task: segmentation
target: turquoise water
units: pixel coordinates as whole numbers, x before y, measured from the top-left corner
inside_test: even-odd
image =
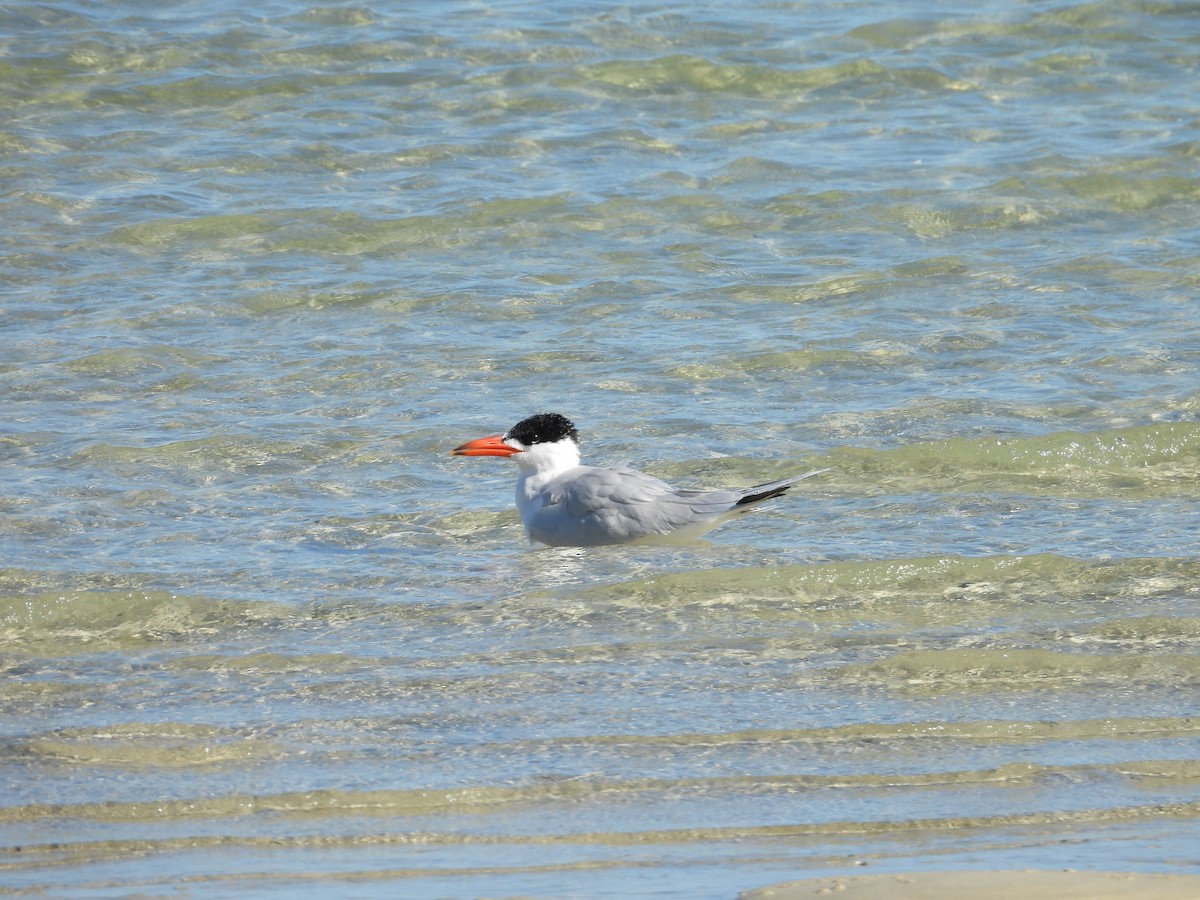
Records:
[[[345,897],[719,897],[808,874],[943,868],[1200,869],[1200,421],[1200,99],[1200,10],[1185,3],[792,4],[635,3],[233,4],[213,0],[152,9],[133,3],[10,4],[0,10],[0,284],[0,390],[0,892],[68,897],[293,895],[300,888]],[[632,464],[687,486],[745,485],[830,466],[787,498],[689,545],[572,551],[530,547],[513,508],[510,463],[450,458],[449,449],[549,408],[578,421],[588,461]]]

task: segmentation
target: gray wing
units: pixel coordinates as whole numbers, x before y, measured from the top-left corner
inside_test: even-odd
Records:
[[[666,535],[680,530],[716,522],[733,508],[742,496],[741,492],[677,490],[662,480],[628,468],[616,469],[580,466],[565,473],[547,486],[544,503],[530,524],[530,537],[548,544],[581,546],[620,543],[646,537]]]

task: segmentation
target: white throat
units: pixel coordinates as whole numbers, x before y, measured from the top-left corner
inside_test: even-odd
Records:
[[[551,477],[580,464],[580,451],[577,442],[568,436],[557,441],[533,444],[514,457],[520,467],[522,474],[527,476],[540,475]]]
[[[517,487],[518,501],[531,498],[542,490],[547,483],[562,473],[579,465],[580,461],[580,450],[575,440],[569,437],[564,437],[558,441],[533,444],[513,457],[519,465],[520,472]],[[515,446],[521,446],[515,442],[511,442]]]

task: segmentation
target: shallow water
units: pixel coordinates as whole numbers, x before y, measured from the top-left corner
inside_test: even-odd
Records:
[[[0,9],[0,182],[3,186],[0,477],[0,891],[72,897],[292,895],[301,882],[342,897],[521,895],[715,897],[814,873],[954,867],[1200,870],[1200,481],[1199,171],[1200,12],[1186,3],[984,3],[911,11],[865,3],[625,4],[260,5],[252,10],[214,0],[155,10],[124,3],[17,4]],[[502,461],[451,459],[448,449],[545,408],[576,417],[590,461],[627,462],[686,485],[742,485],[831,466],[788,498],[690,545],[574,551],[529,547],[512,506],[512,468]]]

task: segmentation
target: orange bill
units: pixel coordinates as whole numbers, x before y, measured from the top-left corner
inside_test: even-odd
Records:
[[[522,451],[503,443],[503,435],[495,435],[463,443],[452,451],[452,455],[465,456],[480,456],[509,457]]]

